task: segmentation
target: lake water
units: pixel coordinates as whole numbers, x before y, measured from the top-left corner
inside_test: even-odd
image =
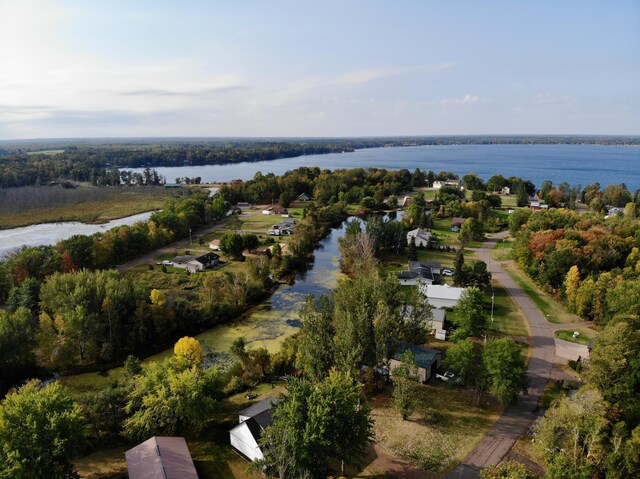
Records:
[[[52,245],[62,240],[67,239],[77,234],[87,235],[91,235],[98,232],[103,232],[115,227],[132,224],[141,221],[147,221],[153,212],[146,212],[110,221],[107,223],[96,225],[86,224],[78,222],[66,222],[41,224],[18,228],[4,230],[0,230],[0,258],[9,252],[24,246]]]
[[[282,174],[287,171],[304,166],[316,166],[327,169],[367,167],[416,170],[451,171],[461,176],[473,171],[485,180],[496,174],[501,174],[506,177],[515,176],[533,181],[539,187],[546,178],[557,184],[566,181],[572,185],[585,185],[597,182],[604,186],[613,183],[625,183],[632,192],[640,187],[640,147],[626,146],[572,145],[465,145],[401,147],[364,149],[353,152],[305,156],[268,161],[222,165],[174,167],[159,167],[155,169],[171,183],[178,177],[200,177],[207,182],[225,182],[235,179],[249,180],[256,172]],[[142,168],[131,171],[142,172]]]

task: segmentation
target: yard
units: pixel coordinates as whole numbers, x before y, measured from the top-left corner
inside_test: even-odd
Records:
[[[489,252],[494,261],[507,261],[512,259],[513,242],[505,239],[497,242],[493,249]]]
[[[415,468],[427,472],[413,477],[435,477],[457,465],[470,452],[486,433],[500,415],[501,409],[493,400],[485,407],[475,407],[474,392],[446,387],[438,381],[435,385],[419,385],[416,397],[417,405],[416,411],[404,422],[400,416],[390,405],[390,389],[375,398],[372,416],[375,424],[376,451],[378,458],[371,463],[359,477],[372,477],[367,473],[394,473],[398,466],[398,459],[405,461]],[[384,461],[390,457],[392,461]]]
[[[591,340],[597,335],[597,332],[592,329],[586,328],[575,328],[573,329],[561,329],[554,332],[555,337],[559,339],[575,343],[584,345],[588,345]],[[574,336],[574,332],[579,332],[577,337]]]

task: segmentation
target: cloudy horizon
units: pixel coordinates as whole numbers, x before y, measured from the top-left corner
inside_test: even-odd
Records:
[[[197,1],[184,2],[179,11],[173,2],[111,2],[107,5],[76,1],[25,0],[18,2],[0,0],[0,139],[111,137],[309,137],[537,134],[632,135],[640,133],[640,6],[635,2],[537,2],[530,4],[507,2],[393,2],[280,0],[272,2],[244,1],[221,5]]]

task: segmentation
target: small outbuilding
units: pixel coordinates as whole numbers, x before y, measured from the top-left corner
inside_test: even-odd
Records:
[[[129,479],[199,479],[184,437],[161,437],[155,436],[129,450],[125,454]]]
[[[262,433],[272,422],[271,409],[272,405],[277,402],[277,398],[269,397],[239,412],[239,424],[230,431],[230,442],[233,450],[246,459],[250,461],[260,460],[265,457],[259,443]]]
[[[392,347],[392,356],[389,360],[389,366],[391,371],[401,364],[400,360],[404,352],[408,350],[412,351],[416,359],[416,363],[418,367],[418,378],[421,383],[425,383],[433,376],[434,376],[442,364],[442,352],[435,350],[426,348],[400,341],[396,341]]]

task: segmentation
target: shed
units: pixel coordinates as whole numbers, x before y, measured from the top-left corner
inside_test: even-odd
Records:
[[[418,377],[421,383],[425,383],[435,374],[442,364],[442,353],[436,350],[430,349],[396,340],[392,347],[393,352],[389,362],[389,366],[391,371],[401,364],[400,360],[403,353],[407,350],[411,350],[416,358],[416,363],[418,367]]]
[[[130,479],[199,479],[184,437],[161,437],[155,436],[129,450],[125,454],[128,472]]]

